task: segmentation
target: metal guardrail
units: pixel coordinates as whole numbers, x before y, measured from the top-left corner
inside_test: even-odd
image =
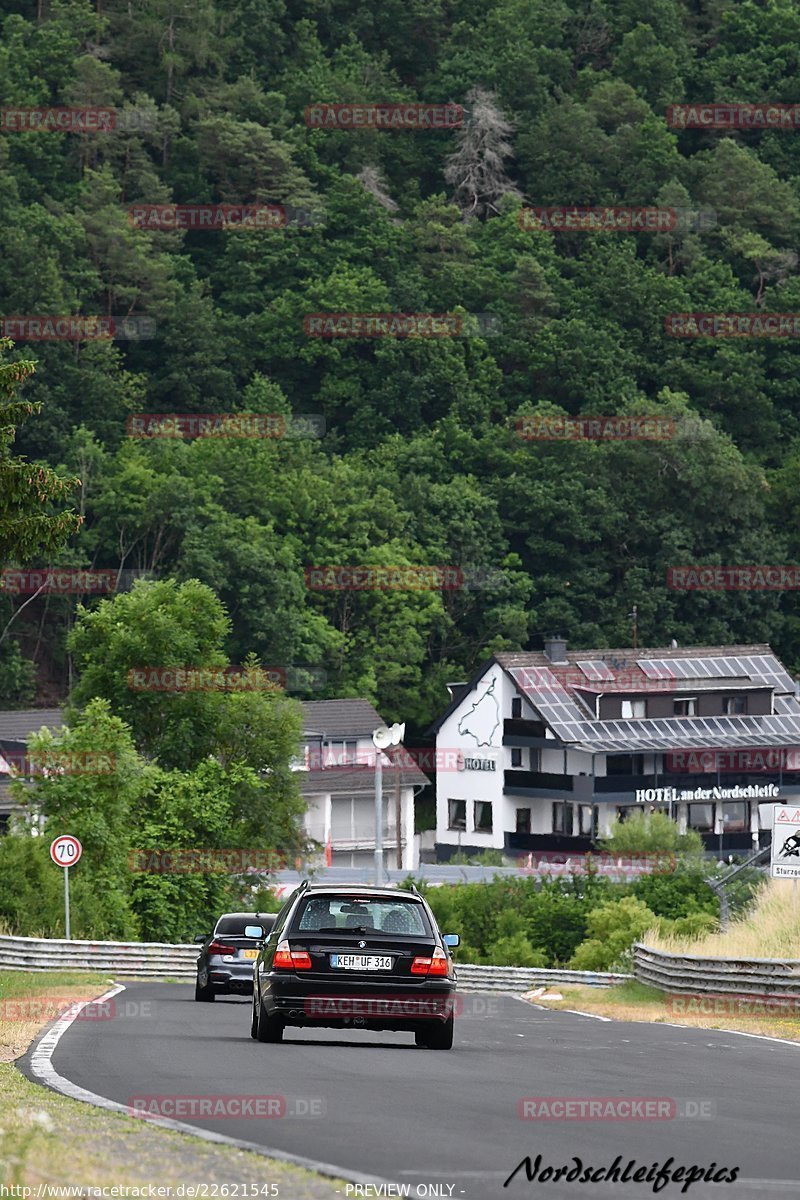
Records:
[[[0,936],[0,969],[37,971],[58,970],[82,970],[110,972],[116,978],[194,978],[198,949],[196,945],[177,944],[70,941],[8,936]],[[581,983],[604,987],[632,976],[627,975],[548,969],[485,966],[456,963],[459,988],[464,991],[493,991],[519,993],[539,985],[558,983]]]
[[[800,961],[788,959],[749,959],[713,958],[667,953],[636,943],[633,952],[634,976],[639,981],[669,992],[679,994],[712,994],[760,997],[778,996],[800,1000]]]
[[[632,978],[675,994],[724,994],[742,996],[780,996],[800,999],[800,964],[799,960],[707,958],[667,953],[637,943],[633,950],[634,974],[457,964],[458,987],[463,991],[483,991],[520,993],[540,985],[575,984],[603,987]],[[0,935],[0,969],[36,971],[61,970],[105,971],[117,978],[173,978],[190,980],[194,977],[198,946],[188,944],[71,941]]]
[[[96,942],[8,936],[0,936],[0,969],[37,971],[60,970],[81,970],[109,972],[120,978],[168,977],[189,978],[194,976],[198,950],[196,945],[156,943]]]
[[[597,986],[607,986],[633,978],[632,975],[602,972],[574,971],[563,969],[504,967],[463,964],[456,963],[456,971],[459,991],[486,991],[520,993],[541,985],[562,984]]]

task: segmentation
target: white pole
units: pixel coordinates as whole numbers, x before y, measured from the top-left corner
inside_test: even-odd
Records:
[[[69,888],[69,868],[64,865],[64,886],[65,908],[65,931],[66,940],[70,940],[71,936],[70,919]]]
[[[383,886],[383,851],[382,828],[382,750],[376,746],[375,791],[375,850],[374,854],[375,872],[375,886]]]

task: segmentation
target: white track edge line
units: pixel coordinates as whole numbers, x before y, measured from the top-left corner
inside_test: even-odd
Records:
[[[59,1042],[86,1005],[109,1000],[126,989],[123,984],[118,984],[95,999],[75,1003],[68,1012],[57,1018],[36,1043],[30,1055],[31,1072],[51,1089],[72,1099],[126,1115],[131,1119],[197,1137],[207,1141],[249,1151],[318,1173],[334,1179],[363,1184],[384,1184],[389,1182],[378,1177],[354,1172],[328,1163],[270,1148],[215,1132],[167,1117],[134,1117],[126,1106],[83,1088],[58,1073],[52,1063],[52,1057]]]
[[[652,1025],[687,1030],[693,1030],[709,1033],[726,1033],[793,1047],[800,1050],[800,1041],[776,1037],[771,1035],[757,1034],[739,1030],[732,1030],[719,1027],[708,1027],[661,1021],[623,1021],[618,1018],[611,1018],[577,1010],[554,1009],[527,999],[518,993],[514,998],[528,1005],[541,1011],[560,1012],[567,1012],[574,1015],[580,1015],[608,1022]]]

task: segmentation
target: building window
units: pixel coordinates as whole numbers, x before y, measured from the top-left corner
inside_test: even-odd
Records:
[[[582,836],[592,837],[596,835],[597,829],[597,815],[596,808],[590,805],[581,805],[579,808],[579,831]]]
[[[474,831],[482,833],[491,833],[493,828],[492,813],[492,802],[476,801],[474,804]]]
[[[726,715],[737,715],[746,714],[747,710],[747,696],[735,695],[723,697],[723,713]]]
[[[521,719],[522,715],[522,698],[517,696],[517,697],[512,698],[511,707],[511,715],[512,719]]]
[[[531,808],[516,808],[516,825],[515,830],[517,834],[531,834]]]
[[[681,698],[673,700],[673,712],[674,716],[687,717],[697,715],[697,703],[696,698]]]
[[[530,749],[529,754],[529,770],[532,772],[539,772],[541,769],[541,752],[537,749]]]
[[[644,755],[619,754],[621,755],[608,755],[606,759],[606,772],[607,776],[618,775],[640,775],[644,773]]]
[[[571,805],[560,802],[553,802],[553,808],[552,825],[554,833],[559,833],[569,836],[573,836],[573,810]]]
[[[323,744],[325,765],[336,765],[355,764],[357,760],[357,741],[346,741],[338,742],[330,741]]]
[[[723,828],[725,832],[739,832],[748,831],[750,827],[750,805],[748,801],[736,802],[723,803]]]
[[[714,805],[710,803],[704,803],[700,804],[688,804],[688,826],[701,832],[714,832]]]
[[[646,700],[642,698],[634,699],[623,699],[621,703],[621,715],[622,719],[640,719],[646,717]]]
[[[522,764],[522,750],[517,748],[511,749],[511,768],[521,768]]]
[[[448,803],[449,805],[449,828],[452,830],[466,830],[466,800],[450,799]]]

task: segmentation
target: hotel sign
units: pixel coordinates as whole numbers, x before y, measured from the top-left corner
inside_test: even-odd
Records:
[[[458,755],[458,770],[490,771],[493,772],[496,770],[496,760]]]
[[[686,789],[671,787],[644,789],[636,789],[635,794],[636,803],[671,802],[687,802],[721,800],[734,800],[756,798],[767,799],[779,797],[779,787],[774,784],[759,785],[758,784],[724,787],[717,786],[705,788],[701,787]]]

